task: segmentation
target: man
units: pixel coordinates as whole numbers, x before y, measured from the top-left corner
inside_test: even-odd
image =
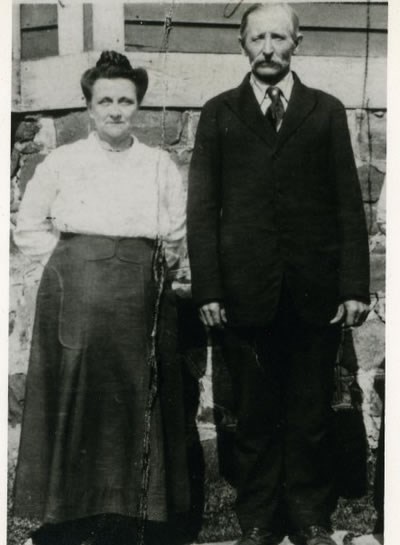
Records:
[[[223,328],[226,354],[232,373],[238,422],[235,453],[237,497],[236,509],[243,534],[237,545],[275,545],[288,530],[296,534],[299,542],[309,545],[334,545],[330,534],[330,516],[336,505],[334,466],[330,426],[334,363],[340,337],[340,326],[359,326],[367,315],[369,299],[369,269],[367,235],[358,179],[343,104],[324,92],[306,87],[289,68],[302,38],[296,13],[286,4],[258,5],[247,9],[240,24],[240,43],[252,69],[239,87],[225,92],[207,102],[201,114],[189,177],[188,226],[189,255],[191,260],[193,296],[200,309],[200,317],[207,327]],[[282,510],[287,514],[289,526],[280,527]]]

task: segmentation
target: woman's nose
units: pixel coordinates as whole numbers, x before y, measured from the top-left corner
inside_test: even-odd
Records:
[[[120,108],[118,104],[111,104],[109,110],[109,115],[113,117],[120,117],[121,113]]]

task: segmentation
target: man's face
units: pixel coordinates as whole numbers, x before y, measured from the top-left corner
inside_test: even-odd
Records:
[[[289,72],[290,68],[291,57],[296,50],[300,39],[295,38],[292,22],[288,14],[283,10],[277,7],[271,7],[258,10],[250,14],[247,21],[247,27],[241,43],[243,50],[249,59],[252,72],[259,80],[272,85],[277,83]]]
[[[129,138],[131,134],[133,125],[133,120],[138,107],[136,88],[132,81],[122,78],[111,79],[101,78],[95,81],[92,91],[92,99],[88,107],[89,114],[94,122],[99,137],[113,146],[118,146]]]

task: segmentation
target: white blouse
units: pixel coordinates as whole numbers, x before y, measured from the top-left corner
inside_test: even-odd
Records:
[[[28,184],[19,211],[17,226],[14,232],[14,240],[23,253],[45,262],[57,243],[60,232],[128,237],[145,237],[153,239],[160,235],[164,240],[167,262],[171,267],[184,253],[186,197],[186,192],[177,167],[166,152],[158,148],[152,148],[139,142],[135,136],[133,145],[126,150],[118,152],[107,150],[102,146],[94,132],[87,138],[55,149],[37,168],[34,175]]]

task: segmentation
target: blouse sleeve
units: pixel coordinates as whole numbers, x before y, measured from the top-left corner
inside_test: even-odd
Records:
[[[56,245],[59,237],[59,232],[53,225],[51,217],[51,206],[57,193],[57,173],[51,166],[51,158],[47,158],[38,166],[34,175],[28,183],[20,206],[16,228],[14,231],[14,240],[16,244],[23,253],[32,258],[43,262],[46,261]]]
[[[177,265],[186,255],[186,202],[187,192],[180,173],[174,162],[170,159],[169,155],[165,152],[165,182],[164,207],[168,218],[167,225],[169,225],[168,231],[164,237],[166,259],[169,268]]]

